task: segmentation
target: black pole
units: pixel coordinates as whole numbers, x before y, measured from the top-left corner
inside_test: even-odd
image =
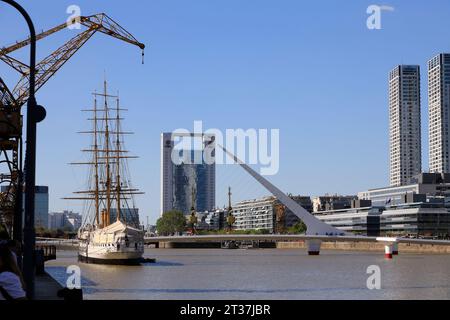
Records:
[[[36,35],[34,25],[30,17],[23,7],[13,0],[0,0],[11,5],[20,12],[26,21],[30,31],[30,57],[29,96],[27,106],[26,153],[25,160],[25,215],[24,238],[24,252],[23,271],[27,294],[28,299],[34,299],[35,287],[34,279],[35,277],[35,263],[34,259],[35,247],[35,227],[34,222],[35,200],[35,176],[36,154],[36,129],[37,123],[36,119],[37,111],[37,103],[35,97],[35,76],[36,54]],[[19,186],[18,193],[22,192],[22,186]]]
[[[19,164],[17,170],[18,177],[16,181],[17,183],[15,193],[16,191],[15,206],[14,218],[13,225],[13,240],[17,241],[20,245],[19,253],[17,256],[17,261],[20,268],[22,269],[23,263],[23,256],[22,258],[23,249],[23,194],[22,159],[22,154],[21,156],[22,150],[22,142],[20,139],[19,145],[20,149],[18,158]]]

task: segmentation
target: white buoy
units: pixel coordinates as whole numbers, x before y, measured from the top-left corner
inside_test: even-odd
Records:
[[[385,246],[385,258],[388,259],[392,259],[393,257],[393,244],[388,244],[386,245]]]

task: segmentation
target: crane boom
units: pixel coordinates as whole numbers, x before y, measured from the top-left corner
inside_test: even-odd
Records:
[[[16,43],[8,47],[2,48],[0,50],[0,56],[9,54],[10,53],[22,48],[30,44],[30,38],[28,38],[24,40]],[[36,40],[38,41],[52,34],[64,29],[65,28],[69,25],[74,24],[69,22],[70,23],[66,23],[60,24],[60,25],[48,30],[36,35]]]
[[[36,92],[88,41],[96,32],[100,32],[133,45],[137,46],[144,51],[145,45],[141,43],[133,36],[116,22],[104,13],[80,17],[79,22],[88,29],[74,37],[36,65]],[[28,98],[29,80],[29,66],[7,55],[30,44],[30,38],[24,40],[8,47],[0,49],[0,59],[21,74],[21,77],[17,84],[12,91],[12,95],[20,108],[26,103]],[[41,40],[76,23],[76,19],[59,25],[41,33],[36,36],[37,40]],[[7,96],[7,86],[3,83],[0,87],[0,96]],[[0,107],[3,103],[0,100]]]
[[[19,73],[23,75],[29,73],[29,66],[25,64],[14,58],[7,55],[4,55],[0,57],[1,60],[14,69]]]
[[[140,43],[127,31],[105,13],[102,13],[89,16],[80,16],[79,23],[89,28],[96,27],[103,33],[114,36],[118,34],[117,38],[138,46],[142,49],[144,49],[145,45]],[[68,27],[77,23],[77,19],[73,19],[36,35],[36,40],[38,41],[43,39]],[[4,48],[0,48],[0,56],[8,54],[24,47],[30,44],[30,38],[29,38]],[[114,31],[113,35],[110,30]]]
[[[141,43],[132,35],[107,15],[104,13],[100,14],[93,15],[86,17],[82,17],[80,23],[89,28],[97,28],[97,32],[98,31],[121,40],[137,46],[144,51],[145,45]]]
[[[36,65],[36,83],[35,87],[37,92],[72,56],[93,36],[93,34],[97,31],[89,29],[78,35],[73,38]],[[12,92],[13,96],[16,97],[17,102],[21,107],[28,100],[29,92],[29,80],[28,73],[22,75],[19,81]]]
[[[0,76],[0,105],[16,106],[16,102],[8,88]]]
[[[21,78],[12,91],[7,86],[0,76],[0,170],[6,169],[7,173],[0,173],[0,184],[2,188],[0,192],[0,223],[4,224],[10,232],[16,217],[22,213],[22,201],[20,196],[23,186],[22,133],[23,121],[20,108],[28,101],[30,66],[10,56],[10,54],[29,45],[31,40],[27,38],[8,47],[0,48],[0,59],[20,74]],[[103,13],[72,20],[52,28],[37,35],[37,40],[41,40],[66,28],[78,22],[87,29],[76,33],[78,34],[36,65],[36,90],[41,88],[96,32],[100,32],[133,45],[137,46],[143,50],[146,46],[139,42],[127,31],[105,14]]]

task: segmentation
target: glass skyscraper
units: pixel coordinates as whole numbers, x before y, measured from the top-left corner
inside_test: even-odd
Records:
[[[173,133],[162,133],[161,144],[161,214],[171,210],[178,210],[182,212],[186,215],[190,214],[191,207],[193,206],[192,199],[195,199],[194,206],[197,212],[211,211],[215,209],[215,164],[209,164],[205,162],[203,158],[205,150],[181,150],[177,151],[181,159],[188,155],[190,156],[176,164],[172,160],[172,155],[175,146]],[[192,134],[191,137],[196,138],[201,138],[203,147],[209,144],[214,140],[212,136],[203,136],[197,137]],[[191,161],[195,159],[201,161]]]
[[[49,205],[49,186],[35,186],[35,227],[48,228],[49,224],[48,225]],[[8,186],[1,186],[1,192],[4,193],[8,192]],[[25,192],[22,196],[22,203],[23,209],[25,206]],[[24,214],[24,208],[23,211]]]

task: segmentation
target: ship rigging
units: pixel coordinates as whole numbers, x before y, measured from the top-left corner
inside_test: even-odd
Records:
[[[138,158],[130,155],[125,148],[124,136],[134,133],[123,131],[121,112],[128,111],[120,107],[120,99],[118,95],[109,95],[107,88],[107,82],[104,81],[102,93],[93,93],[94,100],[93,109],[83,110],[92,116],[87,119],[92,122],[91,130],[78,133],[90,135],[91,139],[91,146],[81,152],[90,154],[89,161],[73,163],[71,165],[87,165],[89,169],[87,185],[87,190],[73,192],[77,196],[65,199],[84,201],[83,215],[84,219],[78,235],[80,242],[80,260],[88,262],[123,264],[138,262],[143,253],[143,232],[140,228],[138,210],[135,205],[135,196],[143,194],[131,184],[128,160]],[[115,103],[110,103],[111,99]]]

